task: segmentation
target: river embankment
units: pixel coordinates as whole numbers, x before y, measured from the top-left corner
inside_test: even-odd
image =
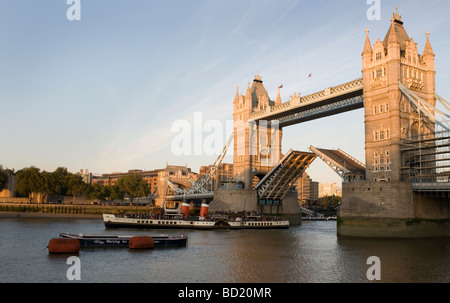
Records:
[[[158,210],[151,206],[122,206],[100,205],[61,205],[39,204],[0,203],[0,218],[22,217],[25,218],[84,218],[94,219],[101,218],[103,213],[107,213],[119,215],[126,213],[144,213],[146,212],[151,213],[158,212]]]

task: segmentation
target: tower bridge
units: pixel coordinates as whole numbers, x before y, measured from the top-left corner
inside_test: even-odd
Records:
[[[240,94],[237,88],[233,104],[234,133],[232,138],[234,143],[233,169],[234,179],[242,187],[216,190],[213,194],[194,192],[190,195],[205,195],[213,199],[209,207],[213,210],[258,210],[264,213],[289,214],[292,221],[301,216],[296,193],[292,191],[292,185],[316,158],[320,158],[343,178],[343,201],[339,211],[338,235],[347,236],[381,236],[450,235],[449,221],[450,215],[450,129],[447,124],[437,118],[438,114],[445,119],[450,117],[448,113],[438,110],[435,102],[440,101],[446,109],[450,110],[449,104],[435,92],[435,57],[427,30],[425,46],[421,55],[413,38],[408,35],[398,11],[393,14],[389,28],[384,40],[377,39],[375,44],[371,45],[368,28],[362,54],[362,78],[338,85],[304,97],[296,94],[286,102],[282,102],[279,89],[275,101],[270,98],[258,72],[252,83],[248,82],[245,94]],[[281,149],[283,128],[288,126],[353,110],[364,108],[365,142],[361,142],[361,148],[365,148],[365,164],[342,151],[310,147],[311,152],[290,151],[283,156]],[[408,224],[411,220],[425,224]]]

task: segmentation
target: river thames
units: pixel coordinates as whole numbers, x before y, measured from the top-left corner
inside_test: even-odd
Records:
[[[366,263],[369,257],[376,256],[380,261],[380,283],[450,283],[450,239],[422,239],[394,240],[337,238],[336,233],[336,221],[303,222],[302,226],[296,226],[283,230],[221,230],[211,231],[189,230],[163,230],[105,229],[102,219],[0,218],[0,282],[56,283],[116,283],[265,283],[369,283],[367,273],[371,265]],[[163,234],[183,234],[189,237],[187,247],[135,251],[127,248],[82,248],[77,256],[80,261],[80,281],[68,281],[67,273],[71,264],[67,264],[68,255],[50,255],[47,249],[48,241],[63,232],[77,233],[114,233],[140,235]]]

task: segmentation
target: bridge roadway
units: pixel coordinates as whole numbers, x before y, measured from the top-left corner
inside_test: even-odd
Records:
[[[314,153],[321,159],[331,168],[345,181],[346,174],[353,174],[363,176],[365,176],[365,165],[356,159],[339,149],[335,150],[317,148],[313,146],[310,146],[310,150]]]

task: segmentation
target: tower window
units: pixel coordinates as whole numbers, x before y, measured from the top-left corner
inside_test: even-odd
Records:
[[[382,77],[382,70],[380,69],[376,71],[376,78],[378,78]]]

